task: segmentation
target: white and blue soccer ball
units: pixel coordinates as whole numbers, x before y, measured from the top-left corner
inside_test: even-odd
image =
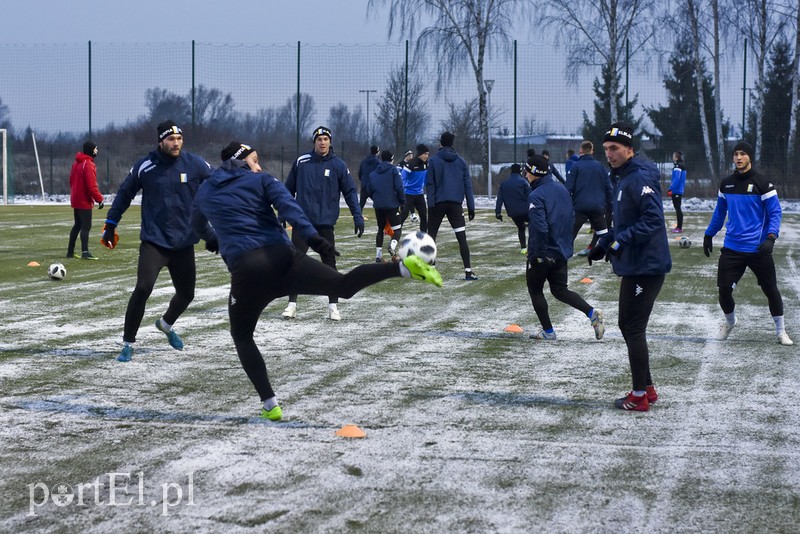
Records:
[[[57,280],[61,280],[65,278],[66,274],[66,269],[64,265],[60,263],[54,263],[49,266],[48,271],[48,276],[52,279]]]
[[[402,236],[397,253],[401,260],[410,255],[417,256],[428,264],[432,264],[436,261],[437,249],[436,244],[433,238],[428,234],[422,231],[418,231]]]
[[[682,248],[687,248],[691,247],[692,243],[690,239],[686,236],[682,236],[679,240],[679,246]]]

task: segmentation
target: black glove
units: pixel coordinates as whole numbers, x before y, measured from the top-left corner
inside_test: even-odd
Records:
[[[117,238],[115,237],[115,233],[116,225],[110,222],[105,222],[103,229],[103,233],[101,239],[101,243],[108,248],[112,249],[116,246],[117,242]]]
[[[356,235],[360,238],[363,234],[365,230],[365,226],[364,226],[363,222],[361,223],[355,223],[354,226],[354,235]]]
[[[704,235],[703,244],[703,251],[706,257],[710,257],[710,254],[713,250],[712,236],[708,235]]]
[[[215,254],[219,253],[219,244],[217,238],[214,236],[205,240],[205,246],[206,250]]]
[[[592,248],[587,257],[588,263],[591,267],[593,261],[599,261],[606,258],[606,249],[601,246],[597,245]]]
[[[98,210],[102,210],[104,207],[104,202],[102,201],[101,200],[98,204]]]
[[[468,210],[468,217],[469,221],[472,221],[474,219],[475,215],[475,211],[473,210]]]
[[[614,241],[608,248],[606,252],[606,261],[609,261],[609,257],[614,256],[618,254],[620,248],[620,244],[616,241]]]
[[[502,214],[496,214],[495,216],[499,221],[503,221],[503,217]]]
[[[340,254],[331,243],[319,235],[316,235],[306,240],[310,248],[322,256],[329,256],[331,255],[340,256]],[[361,227],[363,233],[363,224]]]
[[[763,254],[770,255],[772,254],[776,237],[774,234],[770,233],[765,240],[759,245],[757,250],[759,254]]]

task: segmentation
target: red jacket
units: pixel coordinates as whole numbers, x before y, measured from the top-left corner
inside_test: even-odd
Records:
[[[102,202],[104,198],[97,187],[96,174],[96,166],[92,157],[81,152],[78,152],[70,174],[71,206],[76,209],[92,209],[95,202]]]

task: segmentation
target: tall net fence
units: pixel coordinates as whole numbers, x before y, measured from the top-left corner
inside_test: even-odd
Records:
[[[44,188],[50,194],[69,193],[68,175],[76,153],[88,137],[97,143],[101,152],[96,160],[101,192],[114,192],[134,161],[156,148],[156,124],[169,117],[183,127],[187,149],[218,165],[220,149],[232,139],[254,144],[269,172],[284,179],[297,155],[312,150],[311,133],[318,124],[332,128],[334,150],[354,171],[372,143],[394,151],[397,159],[421,142],[436,150],[439,134],[447,128],[457,134],[455,147],[472,167],[476,194],[487,194],[486,153],[481,148],[478,121],[478,86],[471,69],[442,80],[432,58],[416,57],[409,43],[362,45],[273,44],[251,45],[183,42],[138,44],[86,43],[55,45],[0,45],[0,103],[0,126],[12,131],[10,177],[15,194],[37,194],[40,185],[31,132],[35,132]],[[592,85],[601,73],[584,71],[570,77],[563,57],[541,44],[518,44],[513,52],[488,60],[483,77],[494,81],[488,98],[494,190],[511,162],[524,159],[527,148],[548,149],[555,164],[564,163],[567,149],[578,150],[585,115],[592,120],[595,95]],[[644,61],[631,64],[626,96],[637,101],[634,114],[648,123],[645,109],[667,104],[663,68]],[[742,74],[739,63],[723,68],[723,111],[732,136],[741,130]],[[712,196],[715,187],[700,162],[689,170],[689,194]],[[668,168],[667,155],[643,152]],[[794,177],[784,187],[799,196]]]

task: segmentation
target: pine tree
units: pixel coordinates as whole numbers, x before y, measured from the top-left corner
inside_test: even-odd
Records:
[[[583,112],[583,124],[582,134],[584,138],[591,141],[599,147],[605,134],[612,122],[623,122],[628,124],[638,131],[641,123],[641,118],[634,119],[633,112],[638,100],[638,94],[625,105],[624,100],[624,89],[620,90],[616,96],[617,107],[619,112],[619,117],[612,121],[611,114],[611,90],[612,72],[608,64],[602,68],[602,82],[596,78],[593,83],[593,88],[596,96],[594,103],[593,119],[590,120],[586,112]],[[634,137],[634,148],[638,150],[638,137]]]

